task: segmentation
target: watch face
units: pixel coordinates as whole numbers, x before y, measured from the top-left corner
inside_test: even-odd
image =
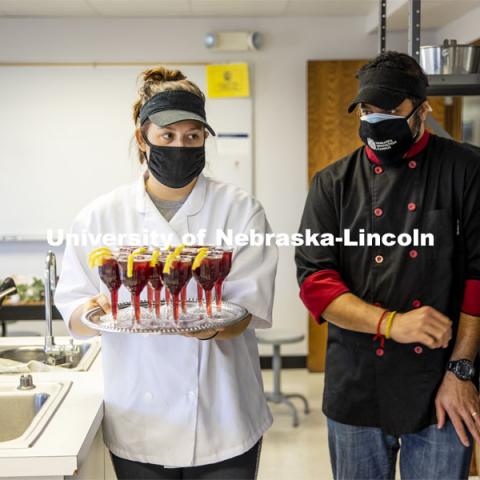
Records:
[[[468,379],[472,378],[474,373],[474,369],[472,365],[468,362],[463,361],[459,361],[455,366],[455,372],[457,376],[464,379]]]
[[[459,364],[458,367],[459,374],[463,376],[470,376],[472,373],[472,368],[470,365],[466,364]]]

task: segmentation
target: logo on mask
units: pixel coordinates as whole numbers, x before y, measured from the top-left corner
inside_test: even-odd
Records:
[[[369,147],[373,150],[378,151],[387,151],[392,149],[397,143],[397,141],[392,139],[388,139],[383,141],[374,141],[371,137],[367,138],[367,143]]]

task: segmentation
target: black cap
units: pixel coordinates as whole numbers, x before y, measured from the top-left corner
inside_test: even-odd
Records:
[[[348,107],[348,112],[351,113],[359,103],[367,103],[385,110],[392,110],[402,103],[405,99],[413,97],[422,100],[426,100],[426,88],[428,85],[423,79],[415,77],[397,69],[382,67],[368,69],[359,73],[360,88],[358,94]]]
[[[215,137],[215,133],[211,126],[207,123],[204,104],[204,100],[197,95],[191,92],[183,90],[171,90],[158,93],[149,99],[141,108],[139,116],[141,126],[148,119],[161,128],[180,121],[189,120],[194,120],[202,123]]]

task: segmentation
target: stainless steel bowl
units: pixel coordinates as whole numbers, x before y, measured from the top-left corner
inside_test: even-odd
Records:
[[[455,40],[444,40],[443,46],[423,46],[420,50],[420,62],[422,67],[427,74],[468,74],[480,72],[480,46],[468,45],[458,45]]]

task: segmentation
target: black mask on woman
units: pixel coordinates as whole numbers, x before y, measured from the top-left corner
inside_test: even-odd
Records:
[[[420,130],[419,122],[415,121],[416,134],[413,135],[408,123],[409,118],[417,112],[419,105],[406,117],[380,113],[373,113],[362,116],[360,122],[359,135],[366,146],[367,144],[384,165],[394,165],[400,162],[418,137]]]
[[[150,147],[149,159],[145,151],[144,153],[149,170],[157,181],[171,188],[181,188],[187,185],[195,179],[203,170],[205,166],[205,146],[193,147],[179,147],[161,146],[153,145],[142,132],[142,135],[145,141]]]

